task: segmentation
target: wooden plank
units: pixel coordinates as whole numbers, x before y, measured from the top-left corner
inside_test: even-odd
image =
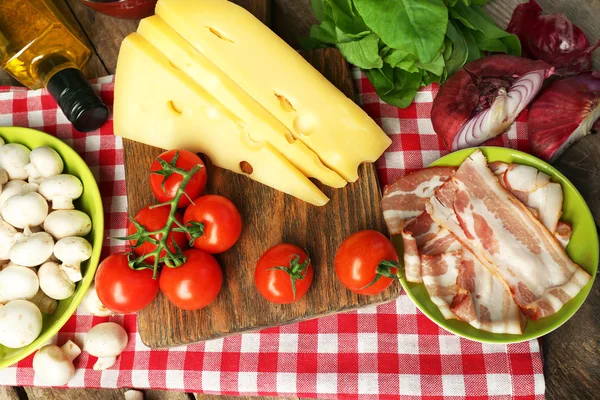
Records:
[[[0,399],[3,400],[20,400],[17,392],[15,388],[8,386],[0,386]]]
[[[29,400],[74,400],[78,399],[95,400],[123,400],[123,394],[124,390],[100,389],[59,389],[35,387],[24,387],[25,391]]]
[[[273,0],[273,28],[275,32],[293,47],[298,49],[301,47],[298,42],[298,38],[304,36],[308,36],[310,28],[313,24],[319,23],[312,11],[311,5],[311,0]]]

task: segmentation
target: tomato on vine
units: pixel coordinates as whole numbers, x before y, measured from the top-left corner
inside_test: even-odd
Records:
[[[314,273],[312,264],[306,252],[299,247],[291,244],[279,244],[269,249],[262,255],[257,264],[255,272],[255,284],[260,294],[268,300],[275,303],[282,304],[286,304],[294,302],[303,297],[307,292],[311,285]]]
[[[167,202],[174,199],[183,180],[182,174],[173,171],[172,167],[180,169],[185,171],[189,171],[199,164],[201,167],[191,178],[185,187],[183,196],[181,196],[176,207],[181,208],[190,204],[192,199],[199,197],[204,190],[207,180],[207,172],[204,163],[198,155],[186,150],[169,150],[159,155],[152,164],[150,170],[150,183],[153,194],[160,203]]]
[[[334,262],[337,277],[343,285],[353,292],[360,294],[369,295],[377,294],[385,290],[394,280],[398,280],[398,269],[400,265],[398,255],[392,243],[382,234],[373,230],[364,230],[355,233],[344,240],[337,251]]]

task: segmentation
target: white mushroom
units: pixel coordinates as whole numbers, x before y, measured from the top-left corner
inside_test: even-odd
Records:
[[[45,294],[49,297],[56,300],[62,300],[70,297],[74,293],[75,285],[60,268],[58,264],[54,262],[46,262],[38,269],[38,275],[40,287]]]
[[[0,166],[7,171],[10,180],[19,179],[24,180],[28,178],[29,174],[24,167],[30,162],[30,150],[26,147],[17,143],[9,143],[0,147]]]
[[[58,304],[57,300],[55,300],[49,297],[40,289],[39,289],[35,296],[29,300],[33,303],[39,308],[41,312],[52,315],[56,310]]]
[[[91,257],[92,251],[92,247],[90,243],[83,238],[74,236],[76,237],[67,237],[57,241],[54,247],[54,256],[63,263],[59,266],[65,273],[71,281],[76,282],[80,281],[82,277],[80,265],[83,261],[87,260]]]
[[[33,359],[33,369],[35,373],[43,383],[55,386],[61,386],[67,384],[76,372],[72,361],[81,354],[81,349],[74,343],[70,339],[61,347],[54,345],[47,345],[41,348],[35,355]]]
[[[0,223],[0,260],[9,260],[9,252],[15,241],[14,237],[17,232],[15,228],[8,223],[2,220]]]
[[[39,283],[37,275],[35,272],[28,268],[20,266],[10,266],[0,271],[0,302],[3,303],[18,299],[32,299],[36,294],[39,289]]]
[[[8,173],[2,168],[0,168],[0,186],[5,185],[9,180]]]
[[[26,300],[15,300],[8,303],[0,309],[0,344],[10,348],[20,348],[31,344],[40,334],[42,327],[42,314],[36,305]]]
[[[50,234],[43,232],[30,233],[27,229],[22,233],[18,233],[14,235],[15,242],[9,252],[9,257],[12,262],[16,264],[28,267],[31,267],[39,265],[45,262],[53,253],[54,242]]]
[[[52,202],[52,209],[57,210],[62,209],[67,210],[74,209],[73,200],[79,198],[83,191],[83,187],[81,181],[75,176],[67,174],[62,174],[49,177],[41,183],[38,191],[45,199]]]
[[[29,182],[40,183],[45,178],[60,174],[62,173],[64,166],[63,160],[55,150],[47,146],[41,146],[31,150],[29,157],[31,162],[24,167],[29,174]]]
[[[78,210],[58,210],[50,213],[44,222],[43,228],[56,239],[60,239],[71,236],[78,236],[83,237],[89,234],[92,226],[90,218],[87,214]]]
[[[29,193],[17,194],[7,199],[1,207],[2,218],[11,225],[16,228],[23,229],[27,227],[41,225],[48,215],[48,203],[38,192],[30,192]]]
[[[88,312],[93,315],[103,317],[110,316],[114,313],[104,306],[100,300],[96,292],[95,281],[89,289],[85,295],[82,302],[83,305]]]
[[[28,183],[22,180],[9,180],[4,186],[0,195],[0,207],[2,207],[6,200],[14,195],[31,192],[36,192],[40,185]]]
[[[144,395],[142,391],[137,390],[133,389],[130,389],[125,391],[124,395],[124,399],[127,400],[144,400]]]
[[[128,341],[127,333],[123,327],[113,322],[101,323],[93,327],[87,334],[85,339],[84,348],[87,352],[93,356],[98,357],[97,361],[93,367],[94,370],[102,370],[112,367],[116,361],[116,357],[120,355],[127,345]]]

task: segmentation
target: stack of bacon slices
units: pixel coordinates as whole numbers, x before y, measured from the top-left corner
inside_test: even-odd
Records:
[[[555,314],[588,283],[592,277],[569,258],[565,250],[571,236],[571,225],[561,221],[563,194],[560,184],[551,182],[549,176],[530,166],[494,162],[489,164],[481,151],[476,149],[457,169],[452,167],[431,167],[406,175],[385,188],[383,200],[384,217],[391,235],[403,235],[406,281],[417,283],[423,282],[431,298],[446,319],[460,319],[481,330],[496,333],[522,334],[528,317],[533,320]]]

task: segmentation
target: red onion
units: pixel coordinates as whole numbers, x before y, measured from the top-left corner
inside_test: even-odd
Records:
[[[527,3],[518,5],[513,12],[507,31],[518,36],[521,42],[523,56],[529,58],[543,60],[556,67],[556,74],[562,76],[568,76],[577,74],[581,72],[592,71],[592,52],[600,46],[600,39],[594,46],[590,46],[590,42],[581,29],[570,22],[564,14],[542,15],[542,9],[535,0],[531,0]]]
[[[585,73],[556,81],[549,85],[533,103],[529,111],[528,122],[528,131],[534,154],[543,159],[553,161],[569,146],[589,133],[592,128],[600,128],[598,121],[600,121],[600,76],[593,73]]]
[[[433,103],[431,117],[434,129],[444,142],[448,149],[455,150],[479,145],[507,130],[521,112],[537,94],[546,78],[552,74],[552,67],[542,61],[535,61],[507,55],[494,55],[469,63],[457,72],[442,85]]]

